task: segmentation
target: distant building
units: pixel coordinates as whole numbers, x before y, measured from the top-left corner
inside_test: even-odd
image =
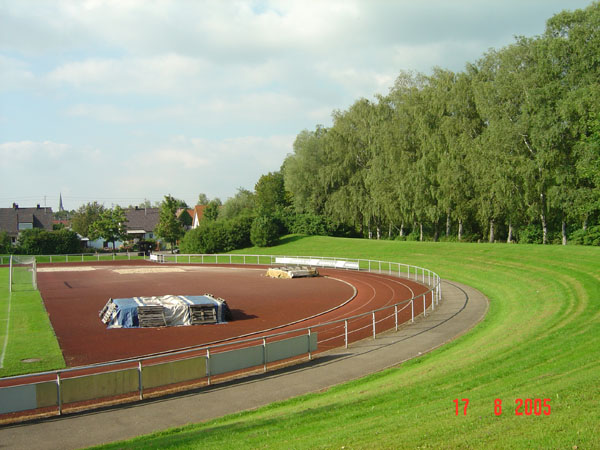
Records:
[[[205,209],[209,205],[196,205],[192,211],[191,215],[193,220],[191,229],[194,229],[198,227],[200,222],[203,218]]]
[[[159,208],[143,208],[135,207],[135,208],[123,210],[127,219],[126,226],[129,240],[133,241],[140,240],[155,239],[155,229],[159,222],[160,215]]]
[[[136,207],[123,210],[128,221],[125,223],[126,231],[128,236],[126,240],[132,243],[150,239],[156,239],[155,233],[155,229],[159,221],[159,208],[144,208]],[[98,249],[112,247],[112,244],[100,238],[95,240],[84,239],[87,247]],[[115,249],[120,247],[126,242],[122,241],[115,241]]]
[[[20,232],[24,230],[38,228],[43,229],[48,231],[52,231],[53,215],[52,208],[39,206],[23,208],[14,202],[12,208],[0,208],[0,230],[5,232],[10,236],[12,244],[16,244]]]

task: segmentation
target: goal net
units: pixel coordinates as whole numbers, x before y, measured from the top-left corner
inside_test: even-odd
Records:
[[[10,259],[9,282],[9,292],[17,291],[37,290],[37,273],[35,257],[32,256],[12,255]]]

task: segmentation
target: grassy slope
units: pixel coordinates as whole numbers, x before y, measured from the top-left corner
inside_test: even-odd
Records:
[[[396,242],[337,239],[322,237],[288,237],[279,248],[251,249],[250,252],[370,258],[406,262],[431,268],[444,277],[469,284],[483,291],[490,299],[490,309],[484,321],[468,334],[436,351],[392,369],[320,393],[303,396],[253,411],[238,414],[201,424],[138,438],[128,443],[131,448],[161,447],[184,448],[390,448],[408,447],[567,448],[590,448],[597,444],[600,433],[600,387],[598,381],[600,370],[600,249],[580,247]],[[516,398],[550,398],[551,416],[515,416]],[[467,416],[455,415],[453,401],[457,398],[470,400]],[[494,399],[502,399],[502,416],[494,414]],[[124,443],[112,447],[124,448]]]
[[[21,291],[8,294],[8,268],[0,268],[0,354],[4,346],[6,331],[6,322],[8,315],[9,296],[10,300],[9,338],[3,366],[0,370],[0,377],[56,369],[65,367],[65,363],[40,295],[38,291]],[[41,361],[30,363],[22,363],[22,359],[38,359]]]

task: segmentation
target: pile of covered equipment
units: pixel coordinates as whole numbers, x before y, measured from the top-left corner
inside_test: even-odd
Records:
[[[99,314],[102,321],[109,328],[160,327],[167,326],[180,326],[204,324],[224,323],[232,319],[230,310],[225,300],[217,298],[210,294],[205,294],[200,296],[180,295],[169,295],[150,297],[140,297],[113,299],[109,300]]]
[[[309,277],[314,277],[318,276],[318,272],[316,268],[304,266],[291,267],[285,266],[287,267],[268,268],[266,276],[273,278],[286,278]]]

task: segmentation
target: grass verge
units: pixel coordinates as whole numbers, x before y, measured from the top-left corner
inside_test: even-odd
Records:
[[[469,284],[485,293],[491,301],[488,315],[475,329],[448,345],[394,368],[318,393],[302,396],[255,410],[109,445],[102,448],[391,448],[594,448],[600,433],[600,387],[598,383],[600,336],[600,249],[583,247],[400,242],[289,236],[279,246],[265,249],[245,249],[241,253],[333,256],[387,260],[405,262],[430,268],[445,278]],[[548,399],[552,410],[548,415],[516,415],[517,399]],[[468,414],[455,414],[454,399],[469,398]],[[502,414],[495,415],[496,399],[502,402]]]

